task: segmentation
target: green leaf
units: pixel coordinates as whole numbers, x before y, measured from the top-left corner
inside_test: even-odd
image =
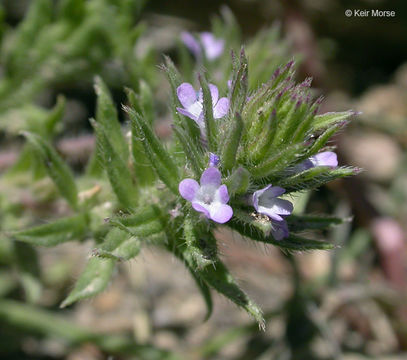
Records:
[[[215,264],[197,272],[197,273],[205,282],[237,305],[241,307],[258,322],[259,325],[263,330],[265,326],[261,309],[255,304],[239,286],[224,264],[219,259]]]
[[[234,209],[234,216],[227,224],[227,226],[236,231],[245,237],[258,241],[274,245],[286,250],[302,251],[305,250],[328,250],[334,248],[333,244],[321,241],[304,238],[291,234],[285,239],[277,241],[270,234],[270,226],[266,219],[259,220],[249,214],[238,209]]]
[[[264,321],[260,308],[252,301],[248,297],[240,288],[229,272],[224,264],[215,256],[213,259],[213,266],[206,266],[202,268],[198,267],[194,257],[191,254],[186,243],[180,244],[174,241],[174,236],[169,236],[169,241],[167,245],[168,250],[172,252],[183,262],[193,275],[198,285],[205,284],[205,286],[201,286],[200,287],[208,307],[208,312],[210,312],[212,308],[212,302],[210,299],[208,290],[206,286],[210,286],[242,308],[257,321],[262,328],[264,327]]]
[[[132,127],[132,135],[134,139],[141,142],[148,157],[151,164],[159,177],[174,194],[178,194],[178,185],[179,181],[178,170],[175,163],[170,155],[153,131],[150,125],[143,117],[132,109],[124,106],[124,110],[129,114]]]
[[[26,71],[29,69],[22,69],[26,60],[27,53],[27,49],[31,49],[37,38],[39,33],[44,29],[44,27],[50,23],[52,16],[52,4],[51,0],[38,0],[33,2],[32,2],[24,19],[18,28],[10,49],[8,51],[5,64],[8,71],[15,72],[19,70]]]
[[[259,135],[252,137],[251,141],[246,146],[246,150],[244,155],[248,160],[248,162],[257,164],[262,161],[263,161],[276,149],[272,147],[275,137],[278,124],[277,114],[275,110],[273,109],[267,119],[263,127],[262,131]]]
[[[24,230],[11,232],[10,235],[16,240],[32,244],[38,246],[42,246],[51,247],[68,241],[81,240],[86,233],[89,220],[87,214],[81,214],[70,217],[63,218],[50,223],[37,226]]]
[[[335,125],[328,128],[320,135],[318,137],[314,142],[307,150],[303,157],[302,157],[304,160],[318,153],[326,144],[329,140],[338,130],[342,128],[342,124],[337,124],[339,125]]]
[[[226,132],[226,135],[223,141],[223,145],[222,149],[221,156],[222,171],[226,173],[232,170],[236,162],[237,153],[242,135],[244,126],[243,122],[239,113],[236,113],[234,117],[230,118],[229,123],[229,127]]]
[[[188,258],[188,262],[195,270],[198,269],[200,270],[208,266],[214,266],[215,264],[217,252],[216,240],[210,232],[206,231],[199,232],[195,225],[196,223],[192,217],[187,216],[184,221],[183,231],[186,247],[184,251],[184,257]]]
[[[66,103],[66,99],[61,95],[57,97],[57,102],[53,109],[52,110],[48,115],[45,120],[44,128],[45,128],[47,136],[51,137],[55,132],[56,125],[61,121],[65,111]]]
[[[137,181],[142,185],[151,185],[156,178],[155,174],[151,166],[148,158],[143,146],[142,142],[134,136],[132,136],[131,139],[132,159],[133,161],[132,163]],[[140,100],[140,96],[135,93],[132,89],[126,88],[126,92],[128,100],[130,104],[133,108],[142,110],[144,106],[139,104]],[[152,123],[152,119],[147,120]]]
[[[291,162],[295,160],[298,153],[303,148],[303,144],[302,143],[298,144],[294,144],[282,147],[274,152],[269,158],[258,165],[251,167],[248,166],[248,170],[255,179],[259,179],[277,175],[289,166]]]
[[[55,184],[62,196],[66,199],[73,209],[78,209],[78,193],[73,174],[68,166],[51,146],[43,139],[37,135],[26,132],[22,133],[33,146],[44,164],[47,172]]]
[[[137,189],[133,183],[133,180],[129,170],[123,160],[115,150],[112,145],[107,135],[99,124],[92,119],[89,119],[96,133],[97,141],[100,145],[100,149],[104,167],[105,168],[112,188],[120,204],[126,208],[129,209],[137,205],[138,199],[138,193]]]
[[[205,282],[195,273],[194,269],[190,267],[186,262],[185,265],[194,279],[197,286],[200,291],[203,298],[205,302],[207,308],[207,312],[205,317],[205,321],[209,319],[212,313],[213,309],[213,303],[211,293],[209,288]]]
[[[115,260],[111,259],[106,259],[95,257],[91,257],[85,267],[85,268],[77,282],[74,288],[60,306],[62,308],[72,304],[74,302],[88,298],[100,293],[106,289],[114,270]]]
[[[157,234],[164,230],[166,226],[166,219],[163,215],[161,211],[157,206],[153,205],[139,210],[132,214],[124,216],[117,216],[110,219],[109,222],[111,225],[116,227],[124,231],[132,236],[139,237],[148,237],[152,235]]]
[[[339,225],[347,221],[350,221],[350,219],[345,219],[336,217],[328,216],[306,215],[291,215],[286,219],[289,226],[290,230],[295,232],[298,231],[315,229],[318,230],[326,229],[336,225]]]
[[[339,112],[330,112],[323,114],[314,116],[314,120],[312,126],[313,130],[318,130],[325,129],[332,126],[342,122],[346,120],[351,116],[356,114],[357,113],[351,110],[347,110],[349,111]]]
[[[285,178],[280,181],[279,185],[286,189],[287,193],[301,190],[317,188],[318,187],[329,182],[337,179],[354,175],[358,173],[359,169],[350,167],[340,167],[333,169],[328,167],[318,166],[306,170],[296,174],[290,177]]]
[[[153,95],[150,86],[144,81],[140,79],[139,89],[139,93],[135,95],[137,101],[132,101],[131,104],[137,112],[144,115],[149,123],[153,125],[155,115],[154,106]]]
[[[100,77],[96,77],[95,82],[95,91],[97,95],[96,121],[100,126],[115,152],[121,157],[123,161],[127,161],[128,155],[128,147],[127,142],[123,136],[116,108],[106,85]]]
[[[235,195],[241,195],[245,194],[248,190],[250,185],[250,173],[245,168],[241,167],[240,167],[233,171],[232,174],[224,181],[227,186],[229,194],[231,197]]]
[[[110,258],[118,260],[128,260],[133,258],[139,254],[140,250],[140,240],[135,237],[130,235],[129,233],[118,228],[114,228],[109,231],[100,247],[94,250],[94,255],[102,257]]]
[[[15,258],[14,260],[17,266],[18,270],[18,275],[22,286],[24,291],[26,301],[30,303],[35,303],[40,299],[42,291],[42,286],[40,278],[40,267],[36,250],[30,245],[18,242],[14,242],[14,252]]]
[[[230,94],[231,113],[241,113],[244,105],[247,101],[248,83],[248,66],[247,59],[245,55],[244,49],[242,48],[239,61],[234,61],[233,67],[234,65]]]
[[[186,157],[190,164],[196,176],[199,177],[202,173],[204,169],[205,165],[204,166],[203,159],[204,155],[201,148],[198,143],[194,141],[189,137],[185,131],[176,125],[174,125],[173,130],[183,149]]]
[[[213,115],[213,104],[211,94],[209,87],[209,84],[205,73],[204,75],[199,75],[199,79],[202,90],[203,96],[203,110],[205,121],[206,137],[208,141],[208,147],[211,152],[216,153],[217,151],[217,129],[215,121]]]

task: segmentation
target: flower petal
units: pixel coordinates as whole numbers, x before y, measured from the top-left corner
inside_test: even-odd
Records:
[[[210,91],[213,107],[218,102],[219,96],[219,92],[217,86],[213,84],[209,84],[208,86]]]
[[[193,54],[194,56],[199,57],[201,54],[201,49],[200,45],[196,39],[191,33],[187,32],[182,32],[181,35],[181,39],[183,42]]]
[[[275,214],[282,215],[287,216],[285,215],[290,215],[293,210],[293,205],[290,201],[278,198],[270,198],[264,199],[264,196],[260,199],[259,204],[259,210],[258,210],[260,213],[260,208],[264,208],[269,210],[270,213],[270,211]]]
[[[265,188],[258,190],[254,192],[252,198],[253,205],[255,208],[257,212],[258,208],[258,205],[260,197],[262,196],[264,192],[268,190],[268,189],[272,187],[272,185],[270,184],[265,187]]]
[[[278,222],[273,222],[272,225],[272,229],[271,231],[272,235],[275,239],[276,240],[281,240],[284,238],[289,236],[289,232],[288,227],[286,221],[282,221]]]
[[[189,110],[188,108],[198,100],[196,92],[192,85],[189,83],[182,83],[177,89],[177,95],[180,102],[183,106],[184,108]]]
[[[277,221],[283,221],[283,217],[282,217],[278,214],[272,209],[267,207],[262,206],[258,206],[257,212],[261,214],[267,215],[270,219]]]
[[[315,166],[325,166],[334,167],[338,166],[338,162],[336,153],[327,151],[328,152],[322,152],[311,157],[310,159],[314,165]]]
[[[179,191],[182,197],[187,200],[192,202],[196,194],[200,187],[198,183],[198,182],[193,179],[183,179],[179,184]]]
[[[230,220],[233,215],[233,210],[229,205],[218,203],[212,203],[210,207],[210,219],[211,219],[216,222],[221,224],[225,223]]]
[[[219,170],[215,167],[210,167],[204,171],[200,179],[200,182],[201,186],[210,185],[218,187],[221,185],[221,174]]]
[[[220,159],[217,155],[213,153],[209,153],[209,166],[217,166],[219,164],[220,160]]]
[[[208,32],[205,32],[201,33],[201,40],[205,53],[206,56],[208,60],[213,60],[220,56],[222,54],[224,47],[224,40],[222,39],[216,39],[214,35],[212,33]]]
[[[204,213],[204,215],[208,218],[210,218],[210,214],[206,207],[205,207],[199,202],[194,202],[196,201],[192,202],[192,206],[195,210],[199,212]]]
[[[267,189],[266,190],[264,195],[262,196],[273,197],[277,197],[285,193],[285,189],[281,187],[277,186],[272,186]]]
[[[214,107],[213,112],[214,118],[216,119],[221,118],[227,114],[229,110],[230,102],[229,104],[229,99],[225,97],[222,97],[216,104]]]
[[[220,202],[224,204],[225,204],[229,201],[229,197],[228,190],[226,185],[221,185],[216,191],[215,195],[215,199]]]
[[[197,122],[199,122],[199,118],[190,112],[183,108],[177,107],[177,111],[183,115],[188,117]]]

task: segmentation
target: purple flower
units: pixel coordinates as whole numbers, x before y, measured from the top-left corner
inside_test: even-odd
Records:
[[[281,240],[289,235],[289,233],[286,221],[284,220],[284,216],[287,216],[291,214],[293,210],[293,205],[290,201],[277,198],[285,192],[283,188],[269,184],[269,185],[262,189],[255,192],[252,197],[252,203],[258,213],[266,215],[271,219],[271,233],[276,240]]]
[[[208,218],[218,223],[223,224],[230,220],[233,214],[233,210],[227,203],[229,200],[228,190],[226,185],[221,185],[221,172],[215,167],[210,167],[204,171],[200,179],[200,184],[193,179],[185,179],[180,182],[179,187],[179,192],[183,198],[191,202],[192,206],[196,211],[201,212]]]
[[[186,116],[194,120],[199,125],[201,129],[204,128],[205,123],[204,121],[202,88],[197,92],[190,83],[182,83],[177,89],[177,95],[179,100],[183,107],[184,108],[177,107],[177,111]],[[214,84],[209,84],[209,88],[211,95],[213,107],[213,114],[215,119],[221,118],[226,115],[229,109],[229,100],[225,97],[219,98],[218,88]]]
[[[271,232],[272,236],[276,239],[274,240],[281,240],[289,236],[289,232],[288,228],[287,223],[285,220],[281,221],[274,221],[272,220],[271,226],[272,224]]]
[[[213,153],[209,153],[209,166],[211,167],[215,166],[215,167],[219,164],[220,160],[220,159],[217,155]]]
[[[327,166],[333,168],[335,168],[338,164],[337,157],[336,153],[327,151],[328,152],[322,152],[313,156],[312,156],[301,163],[297,165],[293,168],[293,172],[296,173],[304,171],[314,167],[321,166]]]
[[[273,220],[278,221],[284,220],[282,216],[290,215],[293,209],[293,205],[290,201],[277,198],[285,192],[283,188],[269,184],[264,188],[260,190],[254,192],[252,199],[253,205],[258,213],[266,215]]]
[[[188,48],[194,55],[195,57],[200,58],[202,54],[201,53],[201,44],[205,55],[208,60],[214,60],[220,56],[223,52],[224,48],[224,40],[215,38],[213,34],[209,32],[203,32],[199,34],[199,42],[191,33],[187,32],[181,32],[181,39]]]

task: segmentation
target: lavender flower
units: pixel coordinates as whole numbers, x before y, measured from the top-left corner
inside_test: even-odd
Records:
[[[191,33],[187,32],[181,32],[181,38],[184,43],[193,54],[196,58],[201,58],[201,44],[206,58],[211,61],[216,59],[223,53],[224,47],[224,40],[215,38],[213,34],[209,32],[203,32],[199,34],[199,38],[200,44],[196,39]]]
[[[255,192],[252,197],[252,202],[254,207],[258,213],[266,215],[272,220],[272,229],[271,231],[273,236],[276,240],[280,240],[289,235],[288,228],[286,223],[283,217],[291,214],[293,210],[293,205],[290,201],[277,198],[285,192],[283,188],[269,184],[264,188]]]
[[[283,188],[269,184],[264,188],[260,190],[254,192],[252,197],[253,205],[258,213],[263,214],[268,216],[272,219],[276,221],[282,221],[284,216],[290,215],[293,209],[293,205],[290,201],[277,198],[285,192]]]
[[[333,168],[335,168],[338,164],[337,157],[336,153],[327,151],[328,152],[322,152],[313,156],[312,156],[301,163],[297,165],[293,168],[293,173],[296,173],[304,171],[314,167],[321,166],[327,166]]]
[[[202,89],[196,91],[190,83],[182,83],[177,89],[177,95],[179,100],[183,107],[184,108],[177,107],[177,111],[186,116],[194,120],[202,130],[205,126],[203,108],[203,96]],[[219,98],[219,92],[217,87],[213,84],[209,84],[209,88],[211,95],[213,107],[213,115],[215,119],[221,118],[226,115],[229,109],[229,100],[225,97]]]
[[[213,153],[209,153],[209,166],[211,167],[215,166],[215,167],[219,164],[220,160],[220,159],[217,155]]]
[[[271,225],[272,225],[271,232],[272,236],[276,239],[274,240],[281,240],[289,236],[289,232],[287,224],[288,223],[284,220],[280,221],[276,221],[272,220]]]
[[[200,179],[200,184],[193,179],[185,179],[180,182],[179,187],[179,192],[183,198],[191,202],[192,206],[196,211],[201,212],[208,218],[218,223],[223,224],[230,220],[233,214],[233,210],[227,203],[229,200],[228,190],[226,185],[221,185],[221,172],[215,167],[210,167],[204,171]]]

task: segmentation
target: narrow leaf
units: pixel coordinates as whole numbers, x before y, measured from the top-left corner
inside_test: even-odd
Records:
[[[218,259],[214,266],[210,266],[198,272],[199,276],[217,291],[242,308],[257,321],[260,327],[264,330],[264,320],[261,309],[255,304],[239,286],[224,264]]]
[[[134,186],[132,177],[128,168],[119,155],[113,147],[107,135],[99,124],[92,119],[90,121],[96,133],[98,143],[100,144],[104,166],[106,170],[112,188],[120,204],[129,209],[135,206],[138,201],[138,192],[135,186]]]
[[[96,120],[102,129],[105,135],[108,139],[116,153],[125,161],[128,159],[128,148],[127,143],[122,133],[121,127],[118,118],[117,110],[106,85],[100,77],[96,77],[95,82],[95,91],[97,95]]]
[[[68,296],[59,307],[63,308],[79,300],[82,300],[93,296],[105,290],[113,273],[115,262],[113,259],[104,259],[96,257],[89,258],[89,260],[85,268],[77,282],[74,288]]]
[[[312,126],[313,130],[318,130],[327,128],[333,125],[337,124],[346,120],[351,116],[357,114],[355,111],[349,110],[348,111],[340,112],[330,112],[323,114],[314,116],[314,120]]]
[[[94,250],[94,254],[97,256],[110,258],[118,260],[128,260],[133,258],[139,254],[140,250],[140,240],[135,237],[130,235],[129,233],[118,228],[114,228],[109,231],[100,247]]]
[[[37,135],[26,132],[22,133],[33,146],[44,164],[47,172],[55,184],[61,194],[68,202],[72,208],[77,209],[78,205],[78,193],[73,174],[68,166],[51,146],[47,142]]]
[[[222,170],[226,173],[232,170],[236,162],[237,153],[240,142],[242,136],[243,130],[244,125],[242,120],[240,114],[236,113],[234,117],[230,119],[229,128],[226,133],[226,136],[223,142],[221,157]]]
[[[291,162],[293,162],[298,153],[302,148],[304,144],[296,144],[285,146],[279,149],[274,153],[266,160],[258,165],[251,167],[247,167],[253,177],[257,179],[263,178],[277,174],[287,168]]]
[[[70,217],[63,218],[47,224],[37,226],[24,230],[16,231],[9,234],[16,240],[39,246],[44,246],[48,247],[55,246],[64,242],[81,240],[86,233],[88,224],[88,216],[85,214],[81,214]]]
[[[202,90],[203,96],[203,109],[205,121],[206,136],[208,141],[209,150],[215,153],[217,152],[217,129],[213,114],[213,104],[208,81],[205,74],[199,76],[199,79]]]
[[[234,217],[227,224],[227,226],[236,231],[245,237],[258,241],[274,245],[287,250],[301,251],[304,250],[314,250],[318,249],[323,250],[328,250],[334,247],[332,244],[326,242],[304,238],[292,234],[287,238],[277,241],[270,235],[266,235],[267,224],[265,224],[265,220],[258,220],[250,215],[239,210],[234,209]]]
[[[245,168],[241,167],[240,167],[233,171],[232,173],[225,181],[226,186],[227,184],[228,191],[230,196],[237,195],[241,195],[246,193],[250,185],[250,173]]]
[[[185,155],[191,166],[196,176],[199,177],[202,173],[204,169],[204,165],[202,159],[203,159],[203,155],[202,151],[197,143],[193,141],[186,133],[183,129],[179,128],[177,125],[173,125],[173,130],[181,145],[184,151]]]
[[[129,114],[132,126],[132,136],[141,141],[149,160],[157,174],[160,178],[174,194],[178,194],[178,184],[179,180],[177,167],[170,155],[153,131],[150,125],[137,113],[133,110],[125,106],[124,110]]]
[[[328,216],[306,215],[292,215],[286,218],[290,229],[293,231],[298,231],[315,229],[317,230],[326,229],[336,225],[339,225],[347,221],[350,221],[350,219],[345,219],[336,217]]]

